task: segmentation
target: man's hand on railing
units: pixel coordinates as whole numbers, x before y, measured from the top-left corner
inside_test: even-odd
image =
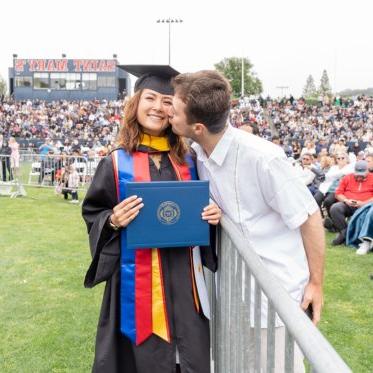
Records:
[[[305,311],[311,307],[312,311],[312,321],[316,326],[320,320],[323,304],[323,294],[322,285],[318,285],[311,282],[309,282],[305,288],[303,299],[301,304],[301,308]]]

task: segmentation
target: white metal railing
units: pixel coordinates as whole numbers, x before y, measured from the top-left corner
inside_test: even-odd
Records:
[[[290,373],[294,372],[294,350],[299,347],[310,365],[313,372],[324,373],[343,373],[352,372],[325,338],[264,265],[259,257],[249,245],[240,232],[228,218],[224,216],[221,222],[222,228],[219,233],[219,269],[216,275],[207,275],[210,291],[210,298],[212,310],[211,330],[212,362],[212,372],[218,373],[269,372],[279,372],[275,365],[275,353],[277,354],[275,339],[275,319],[277,314],[285,326],[285,350],[281,352],[284,358],[284,373]],[[261,308],[262,292],[268,298],[268,309],[266,367],[261,367]],[[254,298],[254,313],[252,316],[251,303]],[[252,286],[255,292],[252,297]],[[250,326],[250,319],[254,326]],[[250,345],[255,347],[250,349]]]

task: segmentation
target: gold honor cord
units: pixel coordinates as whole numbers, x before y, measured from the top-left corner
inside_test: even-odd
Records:
[[[152,317],[153,333],[157,335],[161,338],[170,343],[170,337],[166,317],[166,305],[162,287],[161,278],[160,259],[158,249],[152,249]]]

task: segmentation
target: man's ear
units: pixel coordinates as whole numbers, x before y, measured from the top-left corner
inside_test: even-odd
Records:
[[[207,131],[206,127],[201,123],[195,123],[193,127],[194,127],[194,131],[195,135],[199,136],[203,134],[206,130]]]

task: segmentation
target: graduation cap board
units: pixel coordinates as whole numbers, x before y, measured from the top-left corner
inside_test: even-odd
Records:
[[[151,89],[165,95],[173,95],[174,91],[171,85],[171,79],[180,73],[168,65],[120,65],[119,67],[138,78],[135,84],[134,91],[136,92],[141,89],[148,88],[146,89]]]

